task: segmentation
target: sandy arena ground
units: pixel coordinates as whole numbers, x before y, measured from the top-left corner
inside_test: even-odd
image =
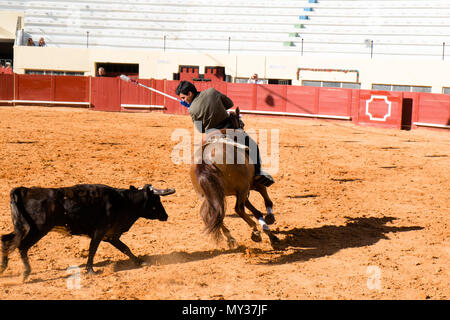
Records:
[[[401,131],[356,126],[350,123],[319,120],[283,119],[243,116],[247,128],[280,129],[280,167],[270,191],[277,221],[271,228],[281,240],[280,247],[273,250],[265,234],[261,243],[250,241],[251,229],[232,211],[235,199],[229,198],[225,222],[240,245],[237,250],[228,250],[225,241],[217,246],[204,234],[199,212],[201,204],[192,188],[188,173],[188,165],[173,165],[170,155],[177,142],[169,139],[175,128],[186,128],[193,134],[190,117],[150,113],[141,114],[95,112],[83,109],[32,107],[0,107],[0,234],[12,232],[8,192],[15,186],[63,187],[81,183],[100,183],[117,187],[142,186],[148,182],[159,188],[174,187],[178,193],[162,199],[170,219],[166,222],[140,219],[122,239],[135,254],[145,259],[150,265],[138,268],[124,255],[107,243],[101,243],[95,258],[96,276],[84,273],[89,241],[86,237],[67,237],[52,231],[29,251],[32,273],[27,283],[22,283],[23,266],[17,250],[11,254],[9,267],[0,277],[0,299],[448,299],[450,295],[449,275],[450,153],[450,131],[425,130]],[[78,284],[69,266],[80,266],[81,273]],[[263,205],[260,195],[252,194],[251,199],[262,211]]]

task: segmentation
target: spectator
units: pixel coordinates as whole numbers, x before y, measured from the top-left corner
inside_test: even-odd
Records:
[[[4,67],[5,69],[3,62],[4,61],[0,61],[0,75],[3,74],[4,74]]]
[[[255,73],[248,81],[248,83],[261,84],[263,84],[263,81],[258,78],[258,74]]]
[[[11,66],[11,62],[8,61],[8,63],[7,61],[4,69],[3,72],[5,74],[11,74],[11,75],[13,74],[13,70]]]
[[[28,38],[27,42],[27,46],[35,46],[35,44],[32,38],[30,38],[32,37]]]
[[[97,76],[100,77],[106,77],[105,69],[103,67],[99,67],[98,69],[98,73]]]
[[[46,45],[45,41],[43,37],[41,37],[39,41],[39,47],[45,47]]]

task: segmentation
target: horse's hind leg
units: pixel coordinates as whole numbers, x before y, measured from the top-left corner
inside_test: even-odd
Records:
[[[232,236],[228,228],[227,229],[223,223],[221,227],[222,229],[222,231],[227,239],[227,242],[230,249],[236,249],[238,246],[236,241]]]
[[[251,217],[246,214],[244,206],[248,199],[243,200],[244,197],[238,195],[237,198],[235,208],[236,213],[245,221],[246,221],[249,226],[253,229],[251,237],[252,240],[256,242],[261,242],[262,240],[261,235],[258,229],[257,230],[257,225],[251,218]]]
[[[267,189],[265,186],[261,185],[255,185],[254,190],[260,193],[264,200],[265,205],[267,212],[267,214],[264,220],[269,225],[273,224],[275,221],[275,217],[273,213],[273,203],[270,198],[268,194]]]

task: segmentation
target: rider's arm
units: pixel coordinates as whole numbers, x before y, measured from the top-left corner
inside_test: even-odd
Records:
[[[221,100],[223,104],[223,105],[225,108],[227,110],[233,107],[234,105],[233,101],[228,97],[226,95],[222,94],[221,96]]]

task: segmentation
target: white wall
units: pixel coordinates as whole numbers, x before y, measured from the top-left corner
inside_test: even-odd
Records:
[[[95,65],[100,62],[121,63],[139,63],[140,77],[145,78],[172,79],[173,73],[177,73],[179,65],[198,65],[202,74],[205,66],[225,66],[226,74],[234,77],[247,78],[256,72],[261,78],[270,79],[291,79],[293,84],[299,85],[304,80],[356,82],[356,73],[350,72],[305,71],[300,73],[300,77],[297,81],[297,68],[324,69],[359,70],[361,89],[371,89],[373,84],[385,84],[431,86],[434,93],[442,93],[442,87],[450,87],[450,61],[429,61],[393,58],[367,58],[353,59],[345,58],[325,59],[318,57],[267,56],[253,55],[174,53],[134,50],[105,49],[34,47],[15,46],[14,50],[15,56],[15,72],[24,73],[26,69],[37,70],[79,71],[89,75],[95,75]]]

